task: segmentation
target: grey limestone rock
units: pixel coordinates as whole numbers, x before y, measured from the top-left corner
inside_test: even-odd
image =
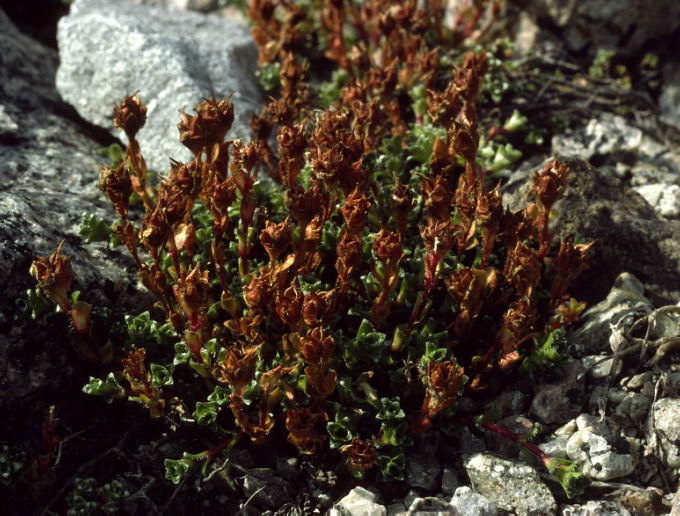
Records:
[[[617,153],[633,153],[641,146],[643,134],[640,129],[629,124],[623,117],[606,113],[591,119],[585,127],[577,129],[569,133],[555,135],[552,141],[553,151],[558,154],[569,155],[577,155],[583,159],[589,159],[595,155],[603,155]]]
[[[653,373],[650,371],[645,371],[645,372],[634,375],[631,377],[627,377],[621,381],[621,384],[625,386],[626,390],[631,391],[638,391],[653,378]]]
[[[566,505],[561,508],[560,515],[563,516],[631,516],[631,512],[617,503],[609,501],[594,501],[592,500],[582,505]]]
[[[545,442],[539,445],[540,449],[552,457],[557,458],[567,458],[566,445],[568,441],[568,437],[564,436],[558,436]]]
[[[631,487],[621,488],[610,500],[621,505],[635,515],[648,515],[667,514],[669,508],[663,503],[664,491],[655,487],[649,486],[643,489]]]
[[[599,480],[608,480],[625,476],[631,473],[635,466],[635,460],[627,449],[623,453],[619,453],[617,443],[622,442],[624,448],[628,448],[627,443],[624,439],[608,435],[600,435],[589,429],[579,430],[569,438],[566,447],[567,455],[571,460],[578,461],[582,472],[592,478]]]
[[[642,155],[635,164],[630,167],[630,184],[635,187],[643,187],[647,185],[663,183],[666,184],[680,184],[680,169],[675,161],[680,157],[672,152],[667,152],[656,158],[646,158]]]
[[[611,428],[618,428],[608,419],[601,419],[592,415],[583,413],[576,418],[577,430],[569,438],[566,445],[567,456],[572,460],[579,462],[581,471],[585,474],[599,480],[607,480],[627,475],[632,472],[637,462],[637,448],[632,442],[614,432]]]
[[[622,365],[621,361],[615,362],[615,359],[611,358],[603,361],[604,357],[600,355],[589,355],[582,358],[581,361],[582,365],[588,369],[588,377],[591,379],[600,379],[610,377],[615,378],[622,372]]]
[[[410,505],[407,514],[410,516],[457,516],[456,512],[447,501],[435,497],[419,497],[414,499]]]
[[[664,143],[642,131],[643,121],[639,125],[621,116],[608,113],[603,113],[594,116],[585,123],[553,137],[552,142],[553,153],[558,155],[577,156],[582,159],[604,161],[600,170],[615,179],[620,179],[634,187],[659,212],[663,210],[663,216],[672,216],[673,196],[663,198],[663,202],[654,199],[650,199],[638,189],[660,184],[680,185],[680,155],[675,146]]]
[[[680,516],[680,488],[678,488],[675,494],[672,499],[671,504],[671,509],[670,516]]]
[[[663,217],[676,219],[680,218],[680,186],[675,184],[659,183],[653,183],[634,188],[654,209],[659,215]]]
[[[376,502],[377,496],[376,494],[362,487],[357,487],[353,489],[334,506],[330,512],[330,516],[387,516],[387,510],[385,506]]]
[[[451,447],[451,453],[454,453],[462,455],[471,455],[485,450],[486,446],[485,442],[471,431],[469,427],[462,425],[454,435],[451,435],[448,443]]]
[[[387,516],[403,516],[407,513],[404,503],[397,503],[391,504],[387,506],[386,511]]]
[[[541,481],[537,472],[530,466],[509,461],[487,453],[479,453],[467,458],[464,462],[464,466],[468,474],[474,491],[485,497],[496,505],[500,509],[513,512],[518,515],[539,514],[550,515],[556,513],[557,505],[551,492],[545,484]]]
[[[250,133],[248,124],[249,116],[260,109],[262,97],[255,75],[257,52],[248,27],[225,19],[192,12],[172,11],[141,5],[131,4],[124,0],[77,0],[71,7],[70,14],[59,21],[58,34],[61,61],[57,75],[57,86],[61,95],[87,120],[120,136],[112,123],[112,107],[125,96],[138,92],[148,109],[146,125],[137,136],[149,168],[164,173],[169,166],[169,159],[188,160],[191,153],[179,143],[177,127],[180,108],[190,114],[195,105],[204,98],[214,96],[219,99],[232,95],[237,118],[228,137],[248,138]]]
[[[464,486],[457,489],[450,503],[461,515],[476,516],[495,516],[499,513],[495,504],[485,497],[475,492],[468,486]]]

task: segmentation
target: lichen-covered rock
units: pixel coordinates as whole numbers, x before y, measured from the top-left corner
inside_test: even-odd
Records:
[[[206,97],[223,98],[233,94],[236,118],[230,137],[248,138],[250,134],[248,122],[251,113],[260,111],[261,93],[255,77],[257,50],[247,27],[225,19],[191,12],[172,11],[141,5],[101,0],[78,0],[72,5],[70,14],[60,20],[58,34],[61,60],[57,76],[57,86],[63,98],[74,106],[84,118],[121,136],[112,126],[112,106],[126,96],[138,92],[148,108],[146,125],[137,136],[149,168],[162,172],[169,168],[169,158],[184,160],[191,158],[189,151],[180,144],[177,129],[179,108],[190,114],[196,104]]]
[[[272,509],[277,509],[283,506],[291,496],[292,490],[287,481],[277,475],[275,471],[267,468],[255,468],[248,471],[244,479],[243,487],[245,495],[251,498],[251,503],[256,506]]]
[[[530,466],[513,462],[485,453],[478,453],[464,460],[464,466],[467,472],[474,490],[494,503],[498,508],[514,512],[519,515],[534,514],[555,514],[557,508],[555,500],[550,490],[540,479],[536,471]]]
[[[159,7],[170,10],[187,10],[203,12],[208,12],[216,10],[220,4],[220,0],[127,0],[131,3],[149,5]]]
[[[680,399],[676,398],[663,398],[655,401],[650,412],[646,431],[647,435],[648,445],[652,450],[656,449],[659,456],[663,464],[670,468],[680,468],[680,426],[678,423],[680,420]]]
[[[623,488],[614,493],[610,500],[618,503],[632,512],[633,514],[641,516],[654,516],[660,514],[666,514],[668,509],[662,501],[664,494],[663,490],[653,487],[648,487],[644,489],[629,487],[631,488]]]
[[[25,419],[16,410],[40,410],[54,392],[60,392],[74,372],[74,355],[67,343],[59,341],[69,331],[64,317],[54,317],[49,320],[31,321],[24,309],[26,289],[35,287],[35,281],[28,274],[29,265],[36,256],[49,256],[64,238],[63,254],[71,255],[75,278],[72,290],[82,290],[82,300],[98,306],[140,307],[144,298],[133,289],[134,275],[127,272],[133,262],[122,252],[109,252],[104,245],[84,245],[78,234],[82,213],[92,213],[105,220],[113,220],[112,211],[96,186],[101,158],[96,152],[113,140],[106,132],[97,130],[80,119],[76,113],[58,97],[54,84],[58,58],[56,53],[20,33],[0,10],[0,173],[3,180],[0,196],[0,309],[0,333],[5,340],[0,345],[0,411],[7,416],[6,426],[16,434],[22,430],[12,424],[13,418]]]
[[[617,406],[615,410],[615,414],[619,415],[626,419],[630,420],[636,427],[641,427],[647,419],[652,403],[652,398],[641,393],[629,392],[625,396]]]
[[[585,385],[582,378],[585,374],[585,368],[578,362],[572,361],[565,364],[563,368],[564,372],[561,379],[557,382],[544,384],[538,388],[531,404],[530,413],[546,424],[558,424],[576,416],[581,412],[585,399]]]
[[[577,431],[570,435],[566,445],[567,458],[578,462],[583,473],[598,480],[606,480],[623,476],[631,473],[637,463],[638,447],[634,440],[620,436],[620,429],[608,419],[604,419],[583,413],[576,418]]]
[[[578,351],[593,352],[603,351],[608,353],[612,351],[617,351],[621,343],[617,341],[630,327],[636,319],[649,313],[653,310],[652,303],[644,296],[644,286],[636,277],[628,273],[623,273],[616,278],[611,290],[605,299],[586,310],[582,317],[580,326],[571,333],[569,341],[571,346]],[[615,325],[617,329],[612,329],[611,325]]]
[[[631,513],[624,507],[617,503],[609,501],[596,501],[592,500],[582,505],[566,505],[561,508],[560,515],[563,516],[631,516]]]
[[[468,486],[464,486],[457,489],[450,503],[457,510],[459,515],[474,516],[495,516],[499,513],[495,504],[485,497],[475,492]]]
[[[628,451],[628,443],[623,438],[606,435],[600,435],[588,429],[578,431],[569,438],[566,447],[567,454],[570,459],[578,462],[582,472],[592,478],[600,480],[608,480],[625,476],[631,473],[636,465],[634,459]]]
[[[661,94],[659,98],[659,105],[661,113],[661,119],[665,122],[674,126],[680,129],[680,64],[676,61],[670,61],[664,66],[663,73],[663,84]]]
[[[680,488],[678,488],[675,493],[671,502],[671,509],[670,516],[680,516]]]
[[[460,485],[460,481],[457,474],[455,469],[449,466],[444,466],[442,470],[442,475],[441,490],[443,494],[448,495],[453,495],[455,491]]]
[[[415,487],[430,490],[436,489],[439,484],[439,476],[441,471],[441,467],[431,447],[423,445],[419,451],[409,456],[407,460],[406,479],[409,485]]]
[[[134,4],[140,4],[157,7],[172,11],[195,11],[203,13],[208,13],[235,21],[242,24],[247,24],[248,20],[243,10],[238,7],[231,2],[226,2],[223,0],[126,0]]]

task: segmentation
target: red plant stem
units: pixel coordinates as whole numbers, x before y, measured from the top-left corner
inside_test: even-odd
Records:
[[[491,141],[497,137],[498,136],[507,136],[508,132],[505,128],[499,128],[498,126],[494,125],[492,126],[491,126],[487,133],[487,141]]]
[[[139,188],[134,189],[140,197],[145,207],[146,212],[150,214],[153,209],[153,203],[147,191],[147,172],[146,165],[142,156],[141,156],[139,144],[135,138],[129,138],[129,144],[127,148],[127,154],[131,168],[132,168],[139,184]]]
[[[368,48],[370,48],[371,42],[367,31],[362,19],[361,15],[357,12],[356,7],[353,2],[349,2],[348,5],[352,22],[356,30],[358,35]],[[378,44],[375,40],[373,44]],[[352,71],[350,66],[350,72]]]
[[[509,439],[528,450],[541,460],[542,463],[547,467],[549,462],[552,458],[537,446],[524,440],[522,436],[510,431],[503,427],[493,423],[481,422],[479,425],[484,428],[504,437]],[[465,424],[477,424],[477,423],[473,417],[463,417],[461,418],[457,418],[453,421]]]
[[[88,324],[86,328],[79,329],[72,309],[70,313],[71,317],[73,326],[77,333],[81,335],[85,339],[88,344],[94,344],[94,337],[91,329],[91,325],[88,320]]]
[[[241,277],[245,277],[249,271],[248,255],[249,257],[248,240],[248,227],[243,225],[239,232],[238,237],[239,272]]]
[[[238,431],[236,435],[230,438],[224,440],[219,443],[214,447],[207,451],[207,456],[209,460],[215,457],[219,452],[228,447],[231,443],[240,438],[242,432]]]
[[[496,352],[500,347],[500,342],[496,341],[493,346],[491,346],[487,352],[483,357],[479,364],[480,366],[484,366],[489,363],[491,359]]]
[[[524,440],[521,436],[510,431],[505,428],[495,424],[483,422],[482,426],[487,429],[507,438],[512,440],[532,453],[540,459],[544,465],[547,465],[550,460],[550,456],[547,454],[537,446]]]
[[[222,230],[219,224],[216,221],[213,227],[213,244],[211,247],[212,256],[216,267],[216,271],[222,290],[224,291],[228,290],[228,286],[226,274],[226,270],[224,264],[224,251],[221,239],[222,239]]]
[[[471,36],[473,32],[475,27],[477,26],[482,14],[482,9],[478,6],[474,4],[473,10],[473,14],[471,18],[467,20],[464,30],[463,35],[463,40]]]
[[[539,236],[540,244],[539,251],[538,255],[539,259],[543,259],[546,255],[549,250],[550,246],[549,220],[550,212],[550,208],[545,208],[545,212],[542,214],[539,229]]]
[[[462,32],[463,19],[466,11],[470,9],[470,0],[465,0],[465,2],[460,6],[452,27],[453,32]]]
[[[183,279],[185,278],[185,274],[181,266],[179,259],[179,254],[174,241],[174,237],[171,236],[168,240],[168,254],[170,255],[177,274],[179,278]],[[157,261],[157,265],[160,270],[160,263],[161,262]]]

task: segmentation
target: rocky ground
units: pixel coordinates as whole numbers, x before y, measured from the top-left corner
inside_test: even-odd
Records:
[[[234,452],[205,479],[192,474],[177,487],[164,479],[163,461],[204,442],[204,436],[170,431],[161,421],[149,421],[142,409],[123,403],[109,406],[80,392],[87,378],[102,372],[78,359],[68,345],[66,321],[56,313],[31,320],[24,292],[35,285],[26,272],[34,256],[48,254],[65,238],[64,252],[72,256],[79,288],[88,302],[122,313],[138,312],[149,306],[149,297],[136,287],[131,259],[117,249],[84,242],[78,232],[83,212],[110,219],[108,208],[96,186],[101,149],[119,140],[108,116],[114,101],[139,90],[149,108],[150,125],[139,135],[151,168],[167,170],[169,157],[185,158],[174,133],[178,108],[190,109],[201,97],[235,95],[237,136],[247,136],[247,112],[258,110],[263,98],[255,76],[256,50],[240,12],[215,0],[80,0],[70,6],[53,0],[39,19],[9,1],[0,12],[0,290],[0,409],[5,423],[0,429],[0,511],[6,514],[188,514],[311,514],[550,514],[680,514],[680,359],[680,62],[672,52],[680,42],[678,4],[671,1],[657,1],[652,9],[643,1],[528,2],[493,30],[514,38],[518,55],[517,82],[545,84],[545,89],[521,96],[523,112],[564,119],[564,128],[505,171],[504,202],[511,207],[523,202],[533,171],[554,154],[565,157],[572,170],[572,184],[556,208],[554,227],[559,236],[576,235],[597,242],[590,267],[578,280],[574,294],[591,306],[568,336],[567,361],[551,376],[525,377],[497,389],[492,397],[461,400],[460,413],[473,415],[495,407],[499,425],[521,434],[540,422],[544,431],[532,440],[552,456],[573,459],[594,482],[580,498],[568,499],[541,467],[520,454],[515,444],[474,428],[460,427],[452,435],[434,434],[414,445],[405,483],[356,482],[338,475],[332,458],[298,459],[287,451],[252,447]],[[616,56],[603,75],[592,67],[600,48],[616,49]],[[658,59],[643,61],[649,52]]]

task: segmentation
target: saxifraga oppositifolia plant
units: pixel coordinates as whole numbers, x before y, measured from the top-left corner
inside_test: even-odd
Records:
[[[538,456],[570,494],[584,481],[570,463],[549,458],[535,446],[484,419],[455,418],[456,400],[509,376],[531,348],[558,337],[563,326],[577,319],[584,306],[566,293],[569,283],[583,270],[590,245],[564,241],[555,246],[549,224],[552,207],[567,184],[568,168],[556,159],[534,177],[535,202],[515,213],[502,206],[499,187],[477,160],[480,132],[477,108],[487,66],[487,54],[460,51],[460,42],[473,34],[483,10],[477,6],[460,15],[453,30],[443,26],[442,2],[375,0],[368,2],[280,2],[253,0],[249,11],[260,52],[261,77],[273,96],[253,122],[254,141],[225,140],[235,116],[230,100],[204,99],[192,114],[181,113],[180,140],[194,156],[188,163],[173,161],[169,174],[153,187],[136,136],[146,121],[146,109],[138,96],[126,97],[115,110],[115,123],[129,138],[124,161],[101,170],[100,185],[119,215],[114,232],[135,260],[141,282],[155,295],[166,320],[164,333],[174,345],[134,345],[113,352],[123,368],[86,384],[86,393],[136,400],[148,407],[151,417],[162,417],[179,405],[193,417],[187,422],[213,431],[217,445],[208,451],[166,461],[167,477],[176,482],[198,461],[213,458],[245,436],[257,444],[286,439],[304,455],[336,451],[356,477],[376,467],[382,479],[402,479],[411,436],[442,427],[473,422],[512,439]],[[90,356],[97,358],[98,336],[90,330],[88,304],[70,304],[67,293],[72,277],[69,260],[57,250],[51,257],[37,259],[30,270],[45,294],[70,314]],[[323,65],[332,79],[316,87],[310,82],[310,62]],[[131,214],[131,198],[140,200],[144,213],[140,223]]]

